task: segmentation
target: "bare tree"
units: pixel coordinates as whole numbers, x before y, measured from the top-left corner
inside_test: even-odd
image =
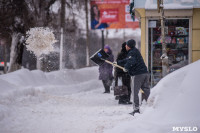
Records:
[[[1,8],[0,9],[0,34],[3,35],[8,34],[11,39],[12,39],[11,44],[10,63],[9,72],[11,72],[21,68],[22,62],[22,58],[24,45],[24,37],[26,32],[30,27],[41,26],[47,26],[51,21],[51,14],[49,9],[50,7],[56,0],[51,0],[47,1],[41,0],[1,0],[0,3]]]
[[[21,41],[23,37],[23,35],[27,29],[27,24],[31,25],[31,22],[29,22],[28,11],[28,9],[24,0],[12,0],[14,1],[6,0],[1,0],[0,3],[1,6],[0,11],[0,22],[1,20],[0,26],[0,30],[2,35],[6,35],[5,34],[9,35],[8,38],[10,37],[12,39],[11,54],[9,72],[16,70],[21,67],[22,62],[21,57],[22,59],[23,49],[23,42]]]

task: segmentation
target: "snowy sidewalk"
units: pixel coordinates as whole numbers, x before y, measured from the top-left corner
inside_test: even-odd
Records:
[[[18,95],[20,96],[15,96],[16,93],[8,95],[5,99],[0,101],[1,111],[4,115],[0,120],[0,133],[42,133],[46,132],[51,133],[101,133],[105,130],[113,127],[117,124],[123,121],[128,121],[132,119],[132,118],[128,113],[132,111],[132,105],[118,105],[118,102],[114,99],[113,92],[110,94],[103,94],[103,88],[102,83],[98,81],[98,77],[97,73],[93,73],[89,80],[80,82],[80,80],[75,73],[71,77],[78,80],[74,82],[65,81],[68,83],[64,86],[56,85],[41,86],[27,88],[21,90],[30,90],[24,94]],[[20,74],[27,73],[27,71],[21,71]],[[15,74],[11,76],[13,79],[16,75]],[[43,83],[45,77],[41,76],[37,77],[43,77]],[[9,97],[13,99],[9,101]],[[79,81],[79,84],[74,83]],[[65,79],[68,77],[65,75]],[[31,77],[33,78],[33,76],[29,75]],[[18,86],[19,90],[21,88]],[[20,92],[23,93],[24,91]]]
[[[133,119],[128,113],[132,110],[132,105],[125,106],[121,105],[118,105],[114,98],[113,94],[102,94],[103,88],[99,88],[94,90],[86,92],[81,92],[76,94],[64,95],[56,95],[48,93],[43,92],[36,95],[31,95],[19,98],[8,106],[9,110],[8,116],[1,121],[0,122],[0,132],[5,133],[42,133],[46,132],[51,133],[101,133],[106,129],[108,129],[121,122],[122,121],[127,121]]]

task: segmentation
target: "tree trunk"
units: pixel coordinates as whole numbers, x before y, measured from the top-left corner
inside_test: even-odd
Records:
[[[77,55],[76,48],[77,50],[76,41],[75,42],[73,38],[72,41],[71,41],[73,49],[72,52],[69,57],[70,57],[70,58],[72,65],[73,69],[76,69],[77,67]]]
[[[4,46],[4,74],[8,73],[7,72],[7,45],[6,44],[2,45]]]
[[[36,68],[39,70],[41,70],[41,61],[39,60],[43,57],[37,57]]]
[[[63,36],[65,29],[65,7],[66,1],[65,0],[61,0],[61,7],[60,22],[61,31],[61,35],[60,38],[61,36],[60,43],[60,63],[59,64],[60,70],[63,69],[63,51],[64,53],[63,48],[64,42],[63,42],[64,40],[64,36]]]
[[[12,38],[11,46],[10,59],[10,64],[8,72],[12,72],[21,68],[21,64],[20,66],[17,62],[18,52],[17,46],[19,42],[21,36],[20,33],[13,33]]]

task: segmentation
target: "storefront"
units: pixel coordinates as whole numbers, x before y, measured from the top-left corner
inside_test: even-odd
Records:
[[[183,18],[169,18],[171,19],[166,19],[165,24],[165,42],[167,45],[167,53],[169,61],[169,73],[174,71],[188,64],[189,62],[188,57],[189,59],[189,19]],[[149,72],[151,72],[152,86],[154,86],[162,77],[162,61],[160,58],[162,54],[162,47],[160,21],[156,19],[149,19],[148,22],[148,59],[149,63],[148,64]]]
[[[199,8],[193,8],[193,6],[187,7],[183,7],[177,6],[180,8],[174,9],[174,7],[165,9],[165,38],[166,36],[165,42],[167,45],[167,53],[169,61],[169,73],[174,71],[188,64],[200,59],[200,35],[200,25],[197,23],[200,22],[200,12]],[[141,52],[147,66],[151,75],[151,87],[155,86],[162,77],[162,61],[160,58],[162,54],[161,26],[160,21],[160,15],[157,11],[155,4],[155,0],[153,7],[150,3],[142,8],[141,0],[137,9],[137,0],[136,1],[136,15],[140,21],[141,33]],[[147,8],[152,7],[154,8]]]

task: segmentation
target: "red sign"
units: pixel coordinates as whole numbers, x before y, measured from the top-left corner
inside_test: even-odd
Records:
[[[139,23],[137,19],[134,20],[136,21],[133,21],[129,12],[130,8],[129,6],[130,0],[91,0],[91,29],[111,29],[128,28],[132,28],[134,29],[139,28]]]
[[[104,9],[100,10],[100,15],[101,21],[102,23],[109,22],[118,22],[118,13],[119,15],[118,9]]]

